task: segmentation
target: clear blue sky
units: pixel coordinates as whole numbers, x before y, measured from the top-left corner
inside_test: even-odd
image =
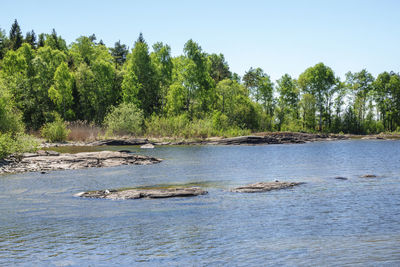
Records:
[[[185,42],[191,38],[200,44],[207,53],[223,53],[233,71],[241,75],[251,67],[260,67],[275,80],[285,73],[296,77],[308,67],[322,61],[332,68],[338,76],[343,77],[347,71],[358,71],[365,68],[375,76],[383,71],[400,71],[400,0],[324,0],[226,1],[210,0],[194,1],[110,1],[88,1],[84,0],[54,1],[35,1],[1,0],[0,27],[8,32],[13,21],[17,19],[24,34],[33,28],[36,33],[49,33],[53,28],[70,43],[80,36],[94,33],[110,47],[119,40],[131,47],[141,31],[150,45],[159,40],[171,45],[173,55],[181,54]]]

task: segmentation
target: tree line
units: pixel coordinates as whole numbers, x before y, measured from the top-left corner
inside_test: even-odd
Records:
[[[223,132],[230,129],[257,131],[319,131],[337,133],[371,134],[386,131],[400,131],[400,74],[393,71],[380,73],[376,78],[365,69],[358,72],[348,72],[344,80],[337,77],[331,68],[322,63],[308,68],[296,78],[286,74],[275,82],[260,68],[250,68],[242,77],[230,71],[229,66],[223,54],[210,54],[203,51],[200,45],[192,40],[185,42],[182,55],[173,58],[170,46],[159,41],[150,48],[141,33],[131,49],[119,41],[112,47],[107,47],[102,40],[98,41],[95,35],[79,37],[70,45],[54,30],[49,34],[36,34],[32,29],[24,37],[16,19],[8,34],[0,28],[0,119],[0,132],[6,132],[5,116],[8,109],[19,116],[28,129],[37,129],[59,117],[66,121],[82,120],[102,126],[110,112],[120,109],[138,113],[141,120],[137,127],[152,129],[154,123],[184,120],[188,122],[205,121],[214,129]]]

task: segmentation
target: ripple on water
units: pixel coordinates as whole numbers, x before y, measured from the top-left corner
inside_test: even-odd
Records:
[[[43,176],[34,173],[0,177],[0,186],[3,190],[0,200],[0,265],[117,265],[138,265],[142,263],[150,265],[232,265],[339,266],[345,265],[360,266],[395,266],[400,264],[400,197],[399,177],[400,142],[344,141],[340,142],[320,142],[301,145],[273,146],[222,146],[160,147],[140,152],[166,159],[162,164],[150,166],[123,166],[114,168],[53,172]],[[80,191],[127,187],[186,184],[195,183],[209,191],[208,195],[191,198],[120,201],[111,201],[77,198],[72,195]],[[229,188],[260,181],[271,181],[275,180],[307,182],[303,185],[292,189],[252,194],[229,193]],[[379,178],[363,179],[358,176],[369,173],[377,174]],[[338,175],[349,180],[335,180]],[[120,147],[106,147],[118,151]]]

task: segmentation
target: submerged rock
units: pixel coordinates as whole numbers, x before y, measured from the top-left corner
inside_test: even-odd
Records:
[[[39,172],[43,173],[55,170],[66,170],[81,169],[95,167],[110,167],[124,165],[144,165],[153,164],[161,162],[161,159],[147,156],[143,156],[130,153],[111,151],[91,152],[87,152],[72,154],[65,153],[64,155],[56,152],[44,151],[39,151],[36,153],[23,154],[21,159],[11,158],[5,161],[0,162],[0,174],[5,173]]]
[[[376,178],[377,176],[373,174],[366,174],[359,177],[363,178]]]
[[[208,192],[197,187],[189,187],[185,188],[178,187],[174,188],[165,188],[141,189],[135,189],[113,190],[105,190],[84,192],[74,195],[79,197],[94,198],[101,198],[119,200],[129,199],[150,198],[160,198],[183,197],[187,197],[203,195],[207,194]]]
[[[243,186],[237,187],[231,190],[232,192],[249,193],[264,192],[273,190],[282,189],[293,187],[304,183],[300,182],[282,182],[276,181],[274,182],[260,182]]]

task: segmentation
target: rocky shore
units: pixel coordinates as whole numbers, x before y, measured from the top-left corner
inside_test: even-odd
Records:
[[[198,140],[182,140],[176,141],[152,140],[145,138],[115,139],[110,139],[84,143],[80,142],[56,143],[55,144],[47,143],[43,144],[43,148],[62,146],[144,146],[149,144],[157,146],[164,145],[251,145],[274,144],[297,144],[318,141],[345,140],[351,138],[345,135],[323,134],[298,133],[290,132],[270,132],[268,133],[258,133],[254,135],[228,138],[217,137]]]
[[[96,167],[110,167],[124,165],[144,165],[153,164],[161,162],[161,159],[129,153],[123,152],[104,151],[98,152],[88,152],[72,154],[67,154],[69,153],[62,154],[52,151],[39,151],[36,153],[26,153],[18,157],[11,157],[0,161],[0,174],[12,173],[35,172],[40,172],[45,173],[49,171],[60,170],[68,170],[89,168]]]
[[[268,191],[281,189],[290,188],[299,185],[304,184],[300,182],[284,182],[276,181],[274,182],[260,182],[243,186],[237,187],[232,189],[231,192],[248,193],[266,192]]]
[[[158,198],[187,197],[203,195],[207,194],[208,192],[197,187],[187,187],[185,188],[177,187],[175,188],[160,188],[138,189],[140,188],[132,189],[110,190],[89,191],[76,194],[77,197],[107,199],[120,200],[132,199],[147,198],[147,199]]]

